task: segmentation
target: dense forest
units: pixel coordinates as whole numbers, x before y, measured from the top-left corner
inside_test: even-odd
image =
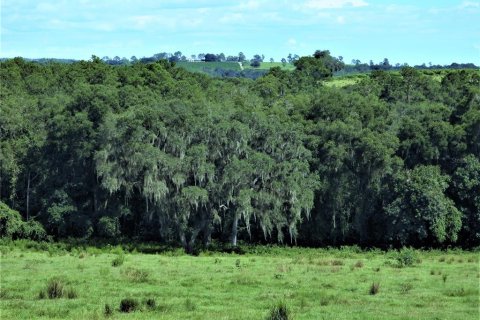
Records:
[[[314,246],[353,244],[364,246],[480,246],[480,72],[476,70],[454,70],[446,72],[440,81],[412,67],[404,67],[397,71],[376,70],[357,83],[340,88],[323,86],[324,81],[343,68],[343,63],[325,51],[317,51],[314,55],[296,59],[294,72],[274,68],[256,80],[236,78],[222,79],[185,71],[167,60],[111,66],[98,58],[66,64],[53,62],[39,64],[18,58],[1,61],[0,114],[0,235],[13,238],[52,239],[75,238],[156,241],[181,245],[188,251],[212,241],[237,245],[237,241],[252,243],[281,243]]]

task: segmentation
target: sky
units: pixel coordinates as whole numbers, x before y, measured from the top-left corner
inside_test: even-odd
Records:
[[[289,54],[310,55],[317,49],[328,50],[335,56],[342,56],[348,64],[353,58],[367,63],[371,60],[377,63],[388,57],[390,63],[407,63],[411,65],[424,63],[443,64],[472,62],[480,66],[480,0],[405,0],[401,1],[359,0],[298,0],[294,1],[272,0],[227,1],[211,0],[82,0],[60,1],[1,0],[1,35],[0,57],[51,58],[67,58],[88,60],[91,56],[148,57],[156,53],[181,51],[185,56],[201,53],[223,53],[227,56],[243,52],[248,58],[256,54],[264,54],[267,60],[273,58],[277,61]]]

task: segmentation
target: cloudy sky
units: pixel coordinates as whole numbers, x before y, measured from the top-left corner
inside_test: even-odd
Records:
[[[291,53],[302,55],[312,54],[316,49],[329,49],[334,56],[343,56],[348,63],[354,58],[366,63],[371,59],[377,63],[387,56],[391,63],[401,63],[418,64],[422,63],[447,64],[454,62],[473,62],[480,66],[480,0],[405,0],[401,1],[359,0],[300,0],[294,1],[272,0],[229,1],[209,0],[172,1],[168,0],[61,0],[57,1],[1,0],[1,40],[0,57],[22,56],[29,58],[53,57],[60,58],[89,59],[93,53],[98,56],[142,57],[161,52],[173,52],[178,50],[187,55],[212,52],[234,55],[241,51],[250,57],[257,53],[279,60]]]

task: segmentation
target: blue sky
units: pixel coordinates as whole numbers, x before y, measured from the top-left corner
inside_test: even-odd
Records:
[[[371,59],[377,63],[387,56],[391,63],[401,63],[418,64],[422,63],[447,64],[454,62],[472,62],[480,66],[480,0],[413,0],[393,1],[365,0],[300,0],[294,1],[272,0],[227,1],[203,0],[180,1],[160,0],[61,0],[57,1],[1,0],[1,40],[0,57],[22,56],[29,58],[53,57],[60,58],[89,59],[93,53],[98,56],[142,57],[161,52],[173,52],[179,50],[186,55],[211,52],[235,55],[242,51],[249,57],[259,53],[277,61],[291,53],[310,56],[316,49],[329,49],[334,56],[343,56],[348,63],[354,58],[366,63]]]

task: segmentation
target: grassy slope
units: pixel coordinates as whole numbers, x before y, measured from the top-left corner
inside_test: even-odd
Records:
[[[203,72],[208,69],[213,70],[218,68],[226,70],[241,71],[239,64],[236,62],[177,62],[176,64],[177,66],[185,69],[191,72]]]
[[[398,268],[391,265],[393,253],[371,252],[358,253],[335,250],[295,249],[277,249],[274,253],[242,256],[216,253],[194,257],[182,255],[171,256],[167,255],[126,254],[123,266],[114,267],[110,264],[116,254],[91,251],[36,252],[29,250],[3,247],[1,259],[1,284],[0,307],[2,319],[45,319],[49,318],[88,319],[102,318],[106,302],[115,308],[113,319],[265,319],[272,304],[284,299],[296,319],[479,319],[479,268],[478,253],[460,252],[421,252],[422,263],[412,267]],[[77,291],[78,297],[73,299],[38,300],[38,294],[53,275],[63,278],[67,285]],[[127,296],[141,301],[153,297],[157,303],[156,309],[123,314],[118,311],[119,301]],[[371,282],[380,282],[380,289],[378,295],[369,295]],[[135,274],[136,270],[145,271],[148,276],[145,282]]]
[[[236,62],[177,62],[176,65],[189,71],[194,72],[205,72],[206,69],[214,70],[215,69],[220,69],[237,71],[241,71],[240,65]],[[251,67],[248,63],[244,63],[243,67],[245,69],[268,70],[273,67],[277,66],[284,70],[293,70],[294,66],[291,64],[287,64],[284,66],[279,62],[272,62],[274,63],[266,62],[262,62],[259,68],[255,68]]]

